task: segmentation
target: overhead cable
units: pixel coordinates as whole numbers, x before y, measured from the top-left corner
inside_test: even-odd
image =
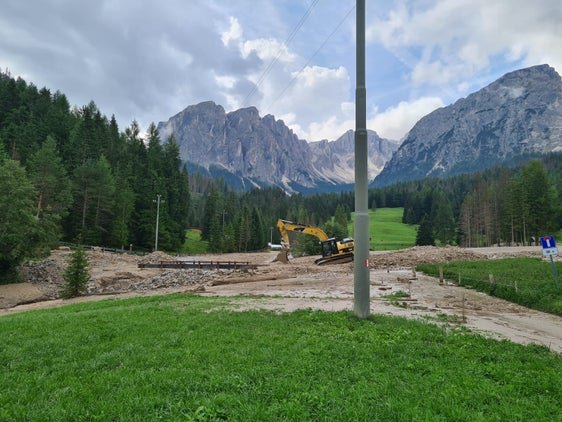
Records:
[[[355,4],[345,15],[343,18],[334,29],[327,37],[320,46],[310,57],[305,64],[293,77],[289,82],[283,89],[275,99],[274,101],[270,103],[267,109],[271,109],[272,107],[284,94],[295,82],[298,77],[310,63],[313,59],[322,49],[327,43],[330,39],[339,29],[347,19],[352,12],[355,8]]]
[[[284,51],[279,46],[279,50],[275,58],[270,62],[256,82],[250,91],[244,99],[243,104],[248,104],[248,101],[256,92],[265,78],[273,68],[278,61]],[[313,9],[320,0],[314,0],[299,21],[295,27],[289,35],[285,41],[283,45],[288,46],[294,38],[299,30],[307,19],[311,13]]]

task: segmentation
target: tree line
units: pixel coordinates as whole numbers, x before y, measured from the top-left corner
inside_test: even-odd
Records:
[[[1,72],[0,80],[0,275],[13,276],[15,267],[25,258],[44,255],[61,241],[73,242],[127,249],[132,244],[136,250],[150,250],[154,247],[156,199],[161,194],[159,242],[163,249],[178,250],[183,243],[190,201],[188,176],[181,162],[178,145],[172,137],[163,141],[159,138],[155,125],[151,124],[145,137],[141,137],[139,125],[134,121],[121,133],[114,117],[107,119],[92,101],[87,106],[71,108],[64,94],[58,92],[52,93],[46,88],[39,89],[20,78],[14,80],[8,72]]]
[[[254,189],[248,192],[233,192],[223,181],[188,173],[180,158],[179,147],[174,138],[161,139],[153,123],[143,136],[135,120],[121,132],[114,116],[108,119],[93,102],[81,107],[71,107],[64,94],[38,88],[20,78],[15,79],[7,72],[0,72],[0,278],[13,275],[14,270],[23,259],[42,256],[62,241],[144,251],[152,251],[155,245],[156,199],[160,196],[158,249],[174,252],[181,251],[187,227],[199,227],[213,252],[256,251],[281,240],[275,226],[278,218],[321,227],[331,236],[345,237],[354,202],[353,192],[289,196],[279,188]],[[477,174],[404,183],[369,191],[369,207],[404,207],[403,223],[420,225],[417,244],[457,244],[465,246],[484,246],[494,244],[528,244],[542,234],[558,230],[562,224],[562,154],[552,154],[516,168],[498,168]]]
[[[527,245],[538,242],[540,236],[559,231],[562,226],[562,153],[553,153],[514,167],[496,167],[480,173],[460,175],[443,179],[430,179],[398,184],[384,188],[370,191],[371,207],[379,206],[404,207],[403,222],[409,224],[419,224],[417,244],[456,244],[468,247],[478,247],[496,245]]]
[[[202,238],[209,242],[209,252],[241,252],[262,250],[269,242],[276,244],[280,243],[280,235],[277,229],[277,220],[280,218],[304,224],[323,227],[328,235],[342,238],[347,236],[347,226],[354,199],[352,193],[341,193],[319,194],[308,196],[300,194],[289,196],[281,189],[272,187],[239,193],[231,191],[219,180],[209,185],[207,193],[192,194],[193,201],[202,212],[200,216],[192,216],[191,222],[202,229]]]
[[[201,227],[211,251],[251,251],[265,248],[268,241],[280,242],[275,223],[280,217],[310,224],[321,224],[331,218],[339,203],[346,203],[346,212],[350,211],[354,197],[349,194],[336,194],[307,197],[300,195],[289,197],[280,189],[273,188],[241,193],[231,192],[223,182],[194,174],[190,178],[180,158],[179,147],[173,137],[161,140],[153,122],[143,136],[136,121],[120,132],[114,115],[108,119],[93,102],[81,107],[71,107],[65,94],[38,87],[20,78],[15,79],[7,72],[0,72],[0,278],[14,277],[16,269],[23,259],[44,256],[62,241],[91,245],[146,251],[154,250],[157,210],[156,200],[160,194],[158,249],[175,252],[181,251],[187,227]]]

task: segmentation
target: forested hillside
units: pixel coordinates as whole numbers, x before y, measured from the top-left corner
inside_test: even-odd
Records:
[[[159,194],[165,201],[161,204],[159,241],[163,248],[174,250],[182,244],[187,222],[189,195],[187,173],[181,169],[178,149],[173,139],[167,139],[162,144],[152,124],[145,139],[141,138],[139,126],[134,122],[123,132],[119,131],[115,118],[107,119],[93,102],[80,108],[71,108],[64,94],[58,92],[52,93],[46,88],[39,89],[21,79],[14,80],[9,74],[0,74],[0,136],[2,152],[0,168],[0,208],[2,229],[0,233],[0,272],[9,272],[21,259],[39,255],[58,245],[59,240],[107,246],[150,250],[153,246],[155,225],[155,200]]]
[[[71,107],[64,94],[37,87],[19,78],[14,80],[7,71],[0,74],[0,274],[9,276],[22,260],[43,255],[62,241],[145,251],[154,249],[157,206],[156,199],[161,196],[159,219],[159,250],[179,251],[184,241],[186,227],[201,227],[212,251],[244,251],[264,248],[272,234],[278,242],[278,234],[270,232],[279,216],[318,225],[333,215],[338,204],[345,201],[349,212],[354,198],[349,194],[341,196],[337,194],[314,197],[287,197],[280,189],[268,189],[240,195],[227,190],[221,182],[198,176],[190,180],[179,156],[179,150],[174,138],[160,139],[154,124],[150,125],[145,137],[134,120],[124,131],[120,131],[114,116],[108,119],[93,102],[83,107]]]
[[[562,227],[562,153],[546,155],[539,160],[533,160],[516,168],[498,167],[478,174],[457,176],[444,179],[428,179],[421,181],[398,184],[384,188],[370,191],[370,207],[404,207],[403,223],[420,224],[420,231],[428,229],[431,235],[427,240],[417,244],[432,244],[436,241],[441,244],[458,244],[469,247],[488,246],[495,244],[527,244],[538,242],[539,236],[560,231]]]
[[[275,221],[280,218],[323,227],[329,234],[344,237],[354,202],[353,192],[287,196],[281,189],[271,188],[239,193],[229,190],[224,182],[197,175],[188,176],[174,138],[160,139],[153,123],[144,136],[134,120],[123,132],[119,129],[114,116],[108,119],[93,102],[83,107],[71,107],[64,94],[38,87],[0,72],[0,279],[7,279],[22,260],[44,255],[63,241],[144,251],[154,250],[157,208],[156,199],[161,196],[159,219],[159,249],[175,252],[181,251],[187,227],[201,227],[203,238],[208,241],[210,251],[253,251],[266,247],[268,241],[279,242]],[[370,207],[404,207],[403,222],[419,224],[425,235],[418,244],[459,244],[467,246],[484,246],[499,243],[528,243],[542,234],[559,231],[562,224],[562,154],[552,154],[514,169],[499,168],[477,174],[399,184],[369,191]]]

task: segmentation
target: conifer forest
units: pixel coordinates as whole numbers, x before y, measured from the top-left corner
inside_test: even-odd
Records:
[[[280,242],[275,223],[280,218],[323,227],[330,235],[345,236],[354,206],[353,192],[290,196],[278,188],[265,188],[242,192],[232,191],[223,181],[188,173],[174,138],[161,139],[153,122],[144,134],[134,120],[127,128],[118,128],[115,116],[106,117],[93,101],[82,107],[71,106],[63,93],[36,86],[5,71],[0,76],[0,276],[11,274],[24,259],[46,256],[49,250],[65,242],[147,252],[154,249],[157,209],[159,214],[158,249],[181,253],[187,228],[200,228],[211,252],[257,251],[266,248],[269,241]],[[469,247],[499,244],[530,244],[543,234],[558,231],[562,225],[562,154],[552,154],[531,160],[517,167],[495,168],[482,173],[404,183],[369,191],[369,207],[404,207],[403,223],[424,224],[424,232],[438,244],[456,244]]]

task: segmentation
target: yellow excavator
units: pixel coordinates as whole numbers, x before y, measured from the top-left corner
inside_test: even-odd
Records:
[[[296,223],[290,221],[279,219],[277,223],[277,227],[281,235],[282,251],[277,255],[277,260],[283,262],[288,262],[288,256],[290,248],[289,232],[302,233],[312,235],[318,238],[321,247],[322,257],[314,261],[317,265],[321,265],[339,263],[345,263],[353,261],[354,255],[354,239],[348,238],[339,241],[334,238],[329,238],[323,230],[317,227]]]

